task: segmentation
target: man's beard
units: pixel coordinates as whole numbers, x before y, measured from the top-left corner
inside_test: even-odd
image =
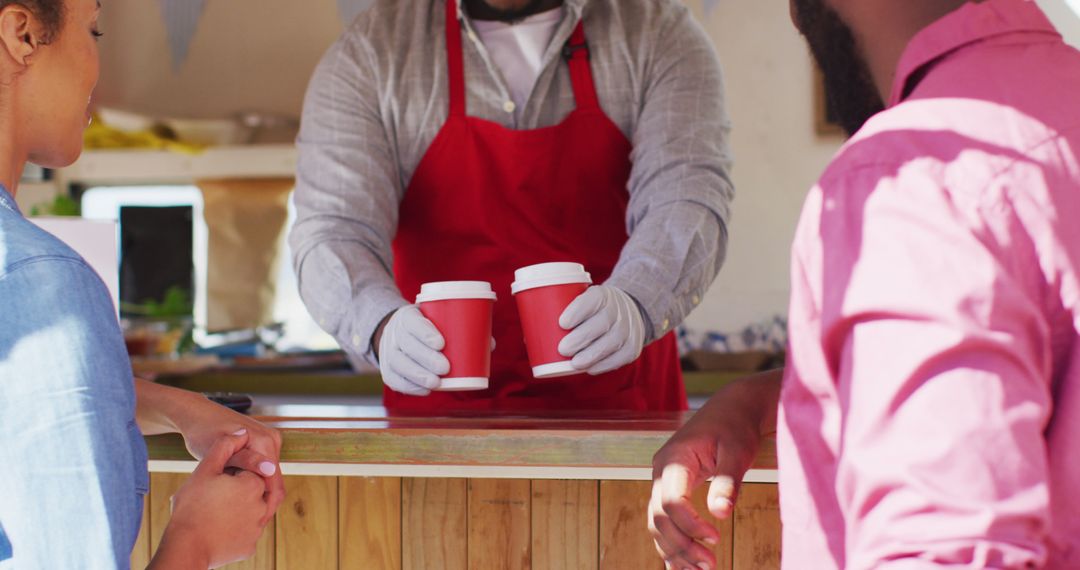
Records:
[[[539,6],[546,0],[530,0],[522,6],[517,8],[505,9],[494,6],[485,0],[483,0],[487,8],[489,14],[495,20],[510,23],[518,22],[540,11]]]
[[[824,78],[829,109],[849,135],[854,135],[871,116],[884,109],[884,104],[877,90],[866,62],[860,55],[853,32],[833,9],[825,5],[824,0],[794,0],[796,23],[807,42]]]

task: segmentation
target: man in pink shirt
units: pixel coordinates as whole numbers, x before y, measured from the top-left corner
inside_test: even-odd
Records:
[[[689,506],[690,490],[713,476],[708,508],[717,516],[729,516],[738,484],[754,456],[761,433],[777,432],[785,567],[816,570],[835,568],[1080,568],[1080,53],[1066,46],[1033,0],[793,0],[792,14],[827,78],[834,108],[852,136],[806,199],[793,247],[789,365],[781,380],[778,371],[738,382],[715,396],[657,455],[649,527],[669,568],[712,568],[716,562],[702,545],[719,537]]]

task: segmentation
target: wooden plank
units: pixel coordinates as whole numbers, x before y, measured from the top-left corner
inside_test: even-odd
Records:
[[[339,482],[339,567],[345,569],[353,568],[369,570],[401,570],[402,526],[402,483],[400,478],[374,478],[340,477]]]
[[[532,570],[597,570],[599,562],[598,538],[599,534],[599,482],[593,481],[532,480]]]
[[[604,570],[620,570],[632,568],[636,570],[662,569],[664,565],[655,548],[647,527],[647,507],[651,493],[652,481],[601,481],[599,497],[599,569]]]
[[[280,570],[336,570],[338,566],[338,482],[336,477],[315,477],[285,476],[286,498],[278,512],[275,530],[276,567]]]
[[[735,570],[767,570],[780,568],[781,544],[781,528],[778,489],[777,484],[743,484],[735,508],[733,556],[733,566]]]
[[[469,570],[485,570],[497,568],[503,570],[529,570],[531,566],[531,488],[529,480],[500,479],[468,479],[468,540],[467,545]]]
[[[139,532],[136,542],[132,551],[130,562],[133,569],[144,569],[149,565],[152,555],[150,547],[150,515],[149,511],[150,501],[149,493],[143,497],[143,509]]]
[[[733,517],[721,520],[717,519],[710,514],[707,506],[708,482],[698,488],[692,497],[692,501],[698,513],[718,530],[721,538],[717,545],[711,548],[716,557],[717,563],[715,570],[733,570],[733,543],[734,537],[733,533],[734,525]]]
[[[149,531],[151,555],[156,552],[160,544],[162,536],[171,516],[171,498],[185,481],[189,474],[163,473],[150,473],[149,522]]]
[[[270,521],[264,529],[262,534],[256,546],[255,554],[247,560],[223,566],[221,570],[274,570],[276,567],[276,538],[275,534],[276,522],[276,516],[275,519]]]
[[[403,522],[402,527],[402,561],[404,570],[465,570],[467,566],[467,526],[466,522],[467,504],[466,480],[462,479],[407,478],[403,480],[402,491]]]

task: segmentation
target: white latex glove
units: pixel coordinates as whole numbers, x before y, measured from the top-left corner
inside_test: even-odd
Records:
[[[572,366],[593,375],[599,375],[625,366],[639,357],[644,345],[645,327],[641,312],[636,303],[628,294],[612,286],[592,286],[574,300],[564,311],[559,321],[561,328],[572,331],[559,343],[559,353],[572,360]]]
[[[406,306],[395,311],[385,326],[379,344],[379,361],[381,375],[384,383],[393,390],[410,395],[425,396],[440,385],[440,377],[449,373],[450,363],[441,351],[445,348],[445,339],[432,322],[425,317],[416,306]]]

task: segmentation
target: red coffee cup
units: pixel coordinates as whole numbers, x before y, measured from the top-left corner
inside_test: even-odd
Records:
[[[551,378],[576,374],[581,372],[573,367],[570,360],[558,353],[558,345],[568,332],[559,325],[559,318],[568,305],[591,285],[591,276],[581,264],[558,262],[528,266],[515,271],[515,281],[512,285],[512,292],[516,300],[523,329],[526,346],[534,378]]]
[[[432,322],[444,337],[445,345],[443,353],[450,362],[450,370],[436,390],[449,391],[482,390],[488,388],[491,364],[491,346],[493,307],[496,296],[489,283],[476,281],[454,281],[423,284],[416,301],[422,314]]]

